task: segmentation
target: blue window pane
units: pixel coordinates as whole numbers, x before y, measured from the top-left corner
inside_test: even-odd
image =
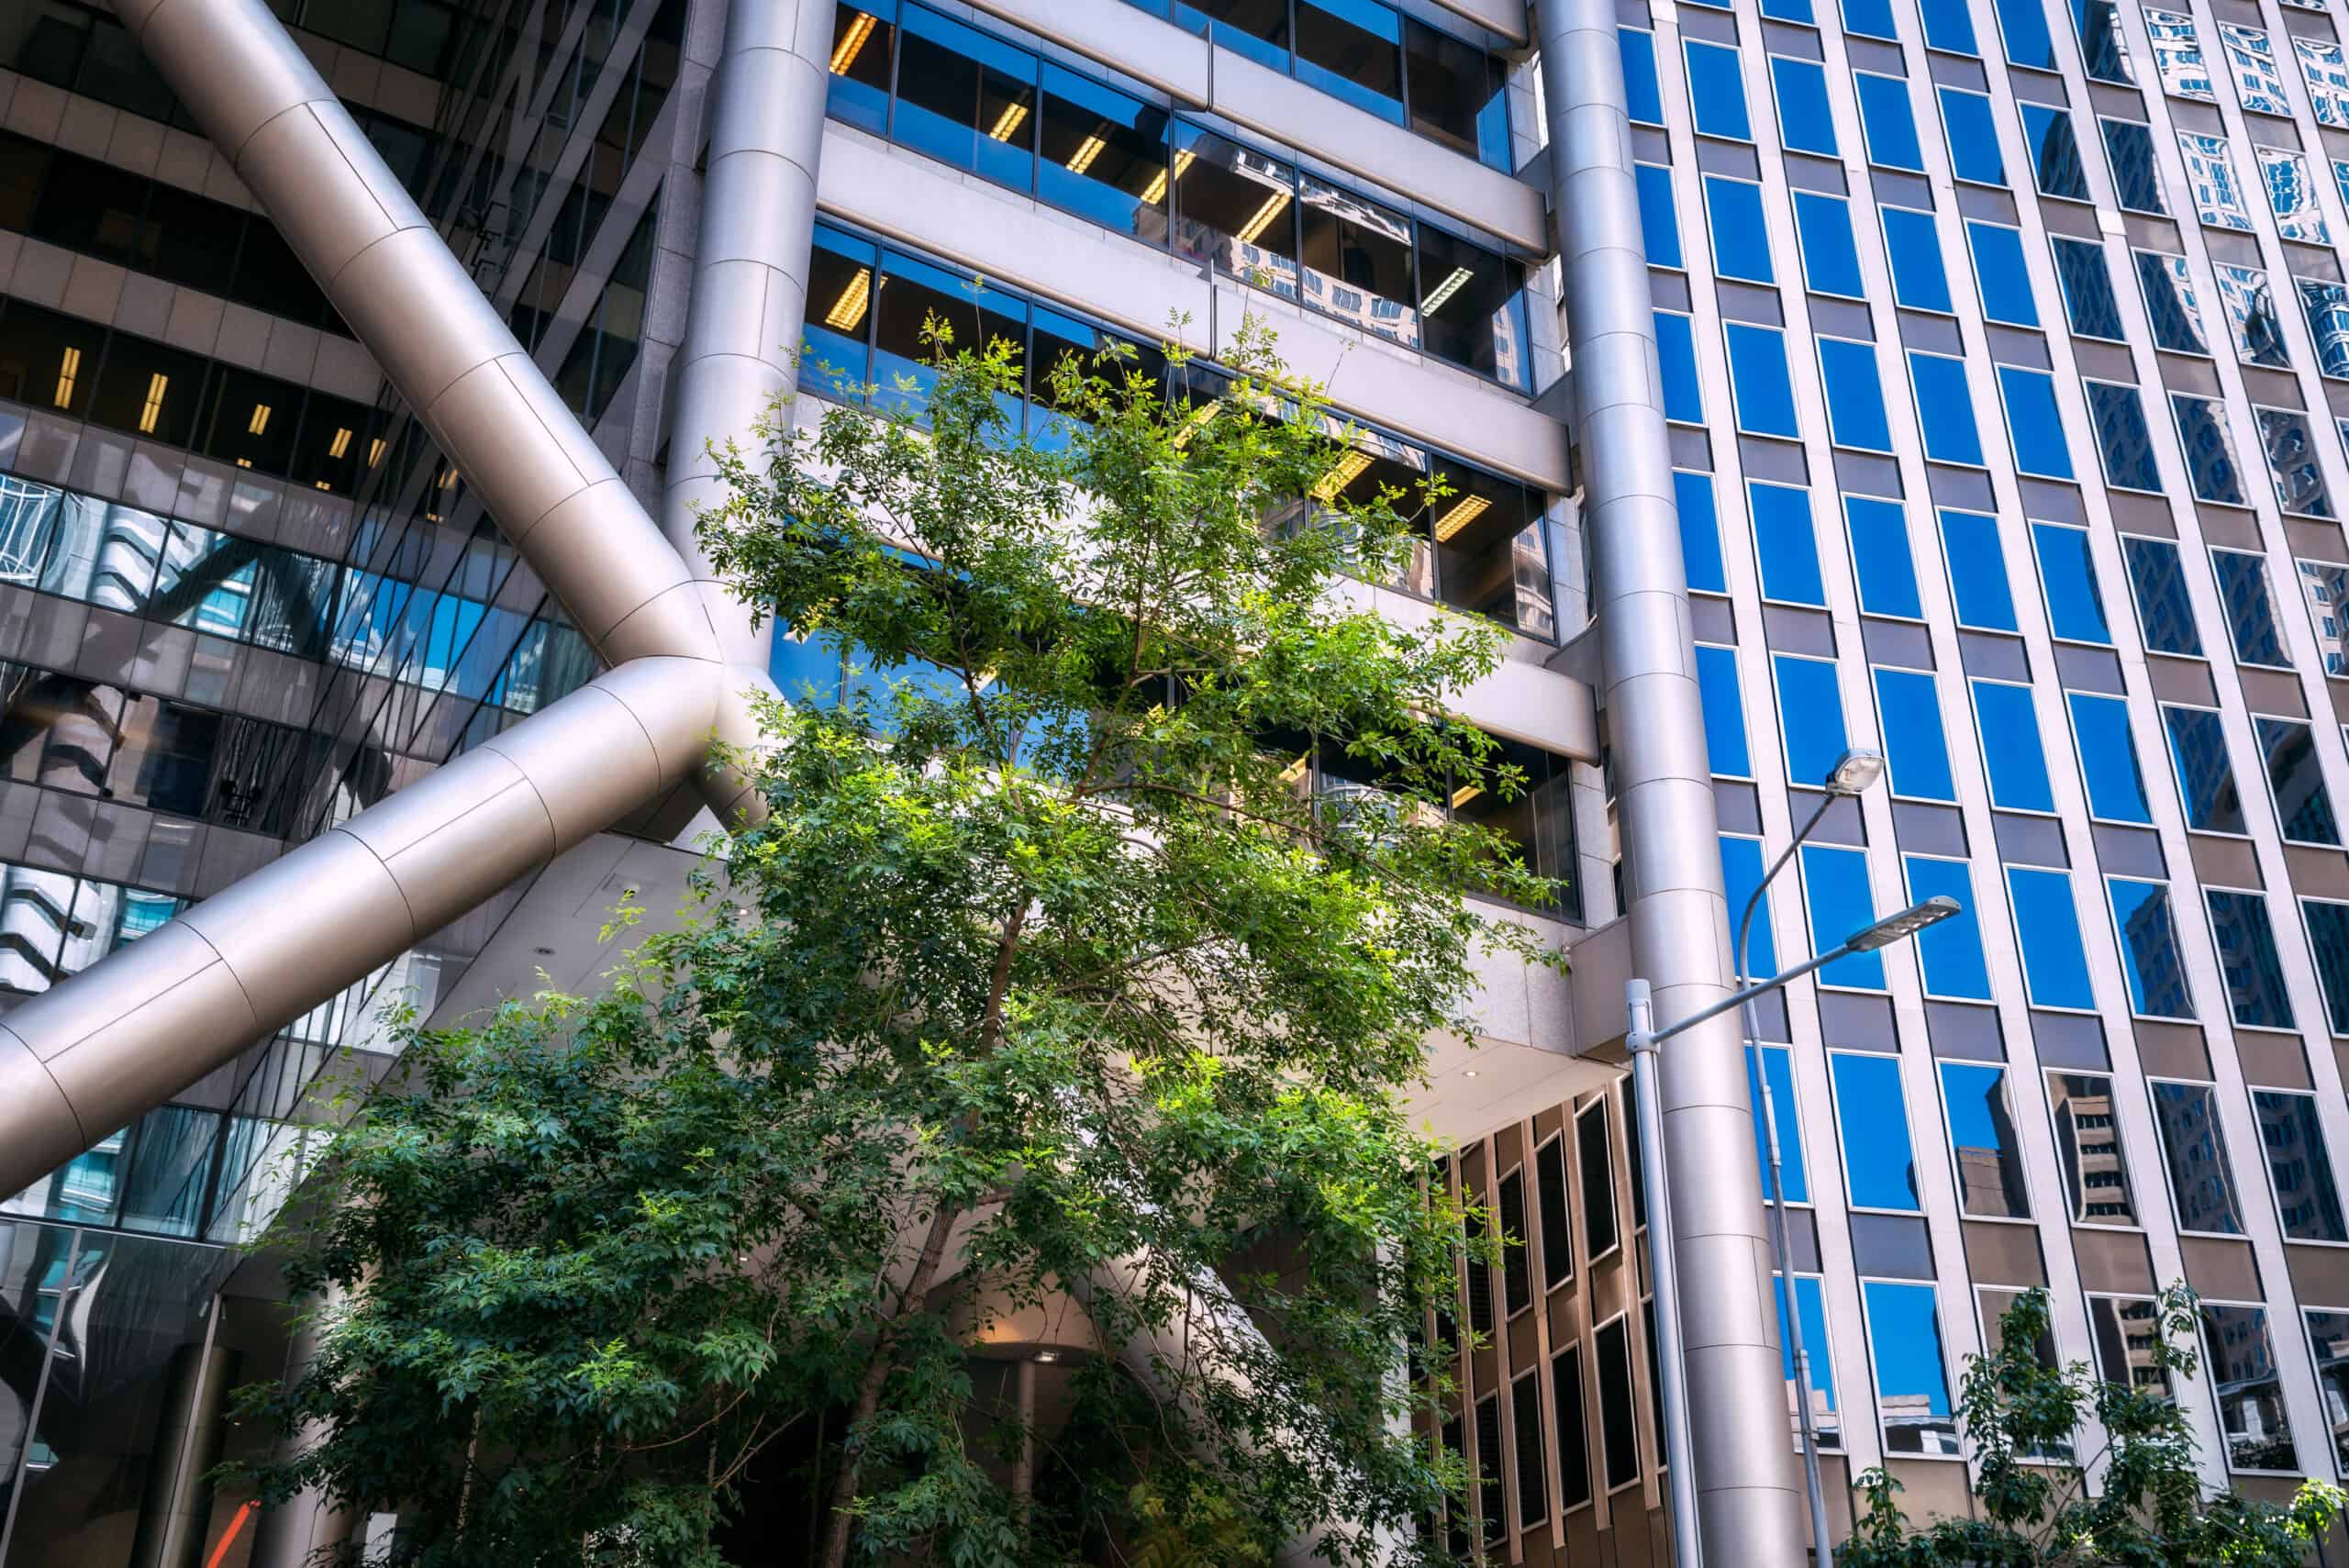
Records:
[[[2313,727],[2306,722],[2266,716],[2254,716],[2254,739],[2265,762],[2271,792],[2286,841],[2339,848],[2342,837],[2316,751]]]
[[[1869,497],[1849,496],[1845,502],[1848,530],[1861,606],[1866,614],[1920,619],[1922,611],[1913,568],[1903,509],[1899,503]]]
[[[1938,516],[1959,625],[1975,628],[2005,631],[2018,630],[2009,583],[2002,563],[1996,517],[1988,515],[1942,508]]]
[[[1670,267],[1684,265],[1670,168],[1664,166],[1642,163],[1635,165],[1647,259],[1651,264]]]
[[[2119,315],[2117,302],[2102,247],[2092,241],[2059,236],[2052,237],[2053,254],[2070,329],[2077,336],[2122,340],[2126,335]]]
[[[2054,807],[2030,686],[1975,678],[1970,684],[1994,806],[2007,809],[2052,812]]]
[[[1768,599],[1809,605],[1825,604],[1809,491],[1803,489],[1755,482],[1749,484],[1748,495],[1763,595]]]
[[[2135,73],[2119,20],[2117,0],[2072,0],[2073,19],[2081,42],[2087,75],[2091,79],[2134,86]]]
[[[2170,399],[2196,497],[2219,505],[2247,506],[2222,404],[2216,399],[2172,392]]]
[[[818,223],[815,228],[810,258],[811,295],[825,289],[824,297],[840,302],[859,301],[852,312],[845,303],[833,303],[826,312],[809,311],[803,333],[807,348],[800,361],[801,384],[823,391],[836,381],[850,388],[862,386],[869,378],[869,310],[862,302],[870,298],[877,256],[875,247]]]
[[[2349,904],[2303,898],[2301,907],[2313,951],[2331,1031],[2336,1035],[2349,1034]]]
[[[2304,313],[2316,349],[2320,373],[2332,379],[2349,379],[2349,284],[2306,279],[2295,279]]]
[[[2199,657],[2203,651],[2182,569],[2181,555],[2174,540],[2124,535],[2121,541],[2138,611],[2141,634],[2150,651]]]
[[[2064,109],[2035,103],[2024,103],[2020,106],[2026,146],[2038,190],[2049,196],[2082,201],[2091,200],[2081,150],[2070,114]]]
[[[1840,1444],[1841,1421],[1836,1398],[1820,1280],[1798,1274],[1796,1278],[1796,1295],[1803,1318],[1803,1341],[1809,1368],[1813,1425],[1822,1447],[1831,1448]],[[1777,1306],[1784,1379],[1790,1387],[1797,1382],[1798,1373],[1788,1330],[1784,1275],[1774,1273],[1774,1291]]]
[[[840,647],[824,637],[803,637],[778,626],[772,644],[769,673],[779,691],[790,700],[825,708],[836,706],[841,699],[844,669]]]
[[[1763,0],[1762,12],[1766,17],[1807,25],[1815,25],[1815,15],[1809,0]]]
[[[1869,162],[1919,172],[1924,169],[1920,147],[1905,79],[1865,72],[1854,72],[1854,83]]]
[[[2062,525],[2034,522],[2031,527],[2054,635],[2062,639],[2104,644],[2112,641],[2102,605],[2086,529]]]
[[[1854,35],[1888,39],[1897,39],[1898,35],[1889,0],[1842,0],[1841,9],[1845,31]]]
[[[1888,206],[1880,209],[1888,261],[1893,275],[1896,302],[1903,307],[1948,314],[1953,308],[1932,213]]]
[[[1793,192],[1793,203],[1802,256],[1806,286],[1812,292],[1856,298],[1865,296],[1855,243],[1849,220],[1849,202],[1843,197],[1799,190]]]
[[[2188,827],[2196,830],[2241,835],[2248,831],[2239,790],[2232,776],[2221,715],[2215,710],[2164,705],[2163,714],[2169,739],[2175,773],[2180,788]]]
[[[1732,920],[1741,919],[1745,906],[1760,884],[1765,867],[1759,840],[1723,835],[1719,840],[1728,906]],[[1757,910],[1748,934],[1747,974],[1756,980],[1776,975],[1778,967],[1765,899]]]
[[[1696,128],[1701,133],[1739,140],[1752,140],[1752,133],[1736,49],[1691,39],[1684,43]]]
[[[1711,477],[1707,473],[1681,471],[1675,473],[1675,496],[1685,573],[1691,591],[1727,592]]]
[[[2214,550],[2211,553],[2222,606],[2227,617],[2238,659],[2244,663],[2286,668],[2291,663],[2281,639],[2264,556],[2249,552]]]
[[[2145,301],[2154,342],[2157,349],[2208,356],[2210,349],[2187,259],[2145,250],[2134,252],[2140,285]]]
[[[1654,51],[1653,38],[1651,32],[1625,28],[1618,29],[1619,46],[1626,84],[1629,118],[1637,123],[1661,125],[1664,119]]]
[[[1787,150],[1835,156],[1837,146],[1822,65],[1811,61],[1773,56],[1770,62],[1783,144]]]
[[[1657,310],[1654,320],[1664,386],[1664,411],[1668,420],[1695,424],[1703,423],[1702,402],[1690,317]]]
[[[1918,0],[1928,47],[1935,50],[1964,55],[1977,55],[1978,51],[1969,12],[1964,0]]]
[[[2075,476],[2064,435],[2052,376],[2048,372],[2001,364],[1996,367],[2018,472],[2025,474],[2069,480]]]
[[[1961,906],[1960,912],[1921,930],[1915,939],[1927,994],[1940,997],[1989,1000],[1991,994],[1968,867],[1963,861],[1912,855],[1904,858],[1910,901],[1919,902],[1940,895],[1954,897]]]
[[[2072,877],[2068,872],[2009,866],[2007,875],[2029,998],[2032,1006],[2087,1009],[2096,1006],[2072,892]]]
[[[1961,180],[2002,186],[2007,183],[1993,112],[1987,94],[1943,86],[1937,90],[1954,175]]]
[[[2158,492],[2162,486],[2150,431],[2136,386],[2127,384],[2089,382],[2084,384],[2106,479],[2113,487]]]
[[[2075,691],[2066,695],[2092,816],[2100,819],[2142,824],[2152,823],[2143,774],[2133,748],[2125,698]]]
[[[1793,395],[1785,352],[1783,330],[1733,320],[1724,323],[1738,428],[1744,433],[1796,439],[1798,435]]]
[[[1937,1063],[1952,1150],[1958,1164],[1960,1206],[1965,1214],[2019,1219],[2030,1218],[2029,1191],[2005,1067],[1980,1062],[1944,1060]]]
[[[1823,338],[1817,339],[1829,412],[1831,437],[1836,445],[1865,450],[1888,452],[1892,450],[1874,343]]]
[[[1707,174],[1702,183],[1716,273],[1721,277],[1765,284],[1775,283],[1759,183]]]
[[[1895,796],[1947,801],[1956,798],[1933,673],[1883,666],[1873,672],[1891,789]]]
[[[1821,784],[1848,744],[1833,662],[1780,653],[1773,658],[1782,725],[1785,734],[1787,774],[1790,784],[1816,786]]]
[[[1734,649],[1699,644],[1696,652],[1710,769],[1717,775],[1747,777],[1751,775],[1741,693]]]
[[[1951,1403],[1934,1290],[1932,1285],[1871,1281],[1863,1285],[1885,1452],[1956,1456],[1960,1450]]]
[[[1047,62],[1041,69],[1046,118],[1041,132],[1043,154],[1038,161],[1038,194],[1048,201],[1078,213],[1116,232],[1135,235],[1163,232],[1165,213],[1157,201],[1144,201],[1157,174],[1165,171],[1168,112]],[[1133,172],[1113,172],[1120,163]]]
[[[1811,844],[1803,846],[1800,858],[1813,952],[1825,953],[1873,923],[1876,918],[1865,851]],[[1882,990],[1885,984],[1880,951],[1854,952],[1819,971],[1820,981],[1828,985]]]
[[[2052,41],[2041,0],[1996,0],[1996,10],[2007,59],[2013,64],[2044,70],[2055,70]]]
[[[2019,229],[1970,220],[1965,227],[1985,316],[1988,320],[2035,328],[2039,322]]]
[[[897,94],[892,128],[895,139],[937,158],[1023,191],[1032,184],[1034,116],[1027,111],[1036,101],[1039,61],[1034,55],[917,6],[900,17]],[[1008,119],[1013,128],[999,139],[988,128]]]
[[[2240,1027],[2293,1029],[2294,1017],[2263,895],[2213,889],[2206,891],[2211,924],[2234,1023]]]
[[[1849,1199],[1856,1207],[1916,1213],[1920,1206],[1898,1057],[1836,1051],[1828,1055]]]
[[[2166,216],[2160,172],[2154,152],[2149,126],[2140,121],[2104,118],[2099,122],[2121,206],[2125,209],[2159,216]]]
[[[1933,461],[1980,467],[1983,456],[1962,360],[1912,350],[1908,357],[1927,457]]]
[[[2132,1012],[2148,1017],[2188,1018],[2194,1017],[2166,884],[2113,877],[2107,882]]]
[[[1748,1044],[1745,1053],[1757,1159],[1765,1202],[1774,1198],[1765,1131],[1763,1071],[1769,1074],[1769,1124],[1776,1127],[1788,1201],[1798,1204],[1809,1201],[1788,1047]]]

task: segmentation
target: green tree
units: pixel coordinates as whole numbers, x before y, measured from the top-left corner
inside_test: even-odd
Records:
[[[1505,840],[1447,809],[1459,792],[1523,789],[1484,736],[1438,717],[1502,657],[1503,633],[1457,617],[1408,630],[1371,612],[1339,573],[1391,574],[1440,489],[1345,502],[1328,479],[1348,450],[1317,389],[1287,375],[1253,324],[1218,370],[1125,350],[1038,369],[1050,431],[1018,435],[1022,368],[1003,342],[962,350],[934,320],[935,364],[802,430],[779,408],[760,453],[724,453],[732,498],[702,519],[704,543],[747,603],[856,672],[844,698],[806,690],[765,713],[764,822],[735,832],[704,871],[706,903],[683,931],[647,938],[601,995],[510,1006],[476,1029],[410,1034],[404,1094],[377,1095],[334,1145],[287,1257],[295,1286],[332,1300],[310,1368],[250,1407],[306,1440],[259,1479],[400,1510],[406,1560],[435,1564],[703,1563],[762,1451],[809,1453],[817,1562],[1260,1562],[1308,1533],[1331,1562],[1365,1562],[1463,1489],[1461,1468],[1412,1429],[1442,1396],[1407,1370],[1424,1312],[1453,1290],[1464,1215],[1422,1180],[1438,1151],[1407,1112],[1434,1031],[1464,1031],[1484,951],[1554,962],[1526,927],[1463,900],[1553,901]],[[1016,1411],[974,1385],[971,1347],[1004,1318],[1074,1299],[1090,1340],[1024,1485],[1008,1462],[1026,1435]],[[1298,763],[1317,752],[1376,787],[1318,799]]]
[[[2310,1479],[2287,1507],[2251,1501],[2232,1490],[2210,1491],[2199,1475],[2191,1424],[2168,1390],[2197,1373],[2198,1299],[2181,1282],[2158,1296],[2150,1348],[2161,1382],[2144,1385],[2102,1381],[2085,1362],[2051,1366],[2047,1293],[2043,1287],[2024,1293],[2002,1316],[1993,1353],[1967,1358],[1957,1410],[1961,1426],[1976,1452],[1976,1517],[1911,1527],[1897,1502],[1899,1485],[1879,1467],[1858,1479],[1867,1507],[1837,1560],[1845,1568],[2296,1568],[2340,1515],[2344,1495],[2330,1483]],[[2103,1433],[2103,1447],[2083,1464],[2088,1421]]]

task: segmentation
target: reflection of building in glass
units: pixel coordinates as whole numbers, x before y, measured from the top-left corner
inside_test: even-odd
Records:
[[[1962,1451],[1954,1415],[1934,1412],[1931,1396],[1920,1394],[1898,1394],[1878,1396],[1878,1410],[1885,1431],[1886,1449],[1888,1452],[1955,1456]]]
[[[2311,1350],[2317,1366],[2318,1383],[2337,1462],[2349,1465],[2349,1312],[2310,1310],[2306,1315]]]
[[[2127,1225],[2136,1221],[2114,1118],[2110,1079],[2060,1073],[2051,1083],[2055,1095],[2054,1120],[2058,1153],[2064,1168],[2070,1210],[2075,1221]]]
[[[2295,1471],[2298,1463],[2268,1331],[2266,1308],[2260,1307],[2205,1304],[2201,1310],[2208,1373],[2216,1388],[2230,1465],[2234,1469]]]
[[[2156,1303],[2149,1297],[2090,1296],[2090,1325],[2099,1375],[2106,1381],[2122,1383],[2137,1388],[2168,1390],[2168,1378],[2157,1357],[2158,1317]]]

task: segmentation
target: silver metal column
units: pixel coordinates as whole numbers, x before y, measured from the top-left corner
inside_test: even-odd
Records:
[[[198,1568],[204,1558],[206,1526],[211,1513],[213,1485],[205,1478],[218,1462],[226,1431],[229,1396],[236,1379],[236,1352],[216,1342],[220,1304],[216,1296],[208,1314],[205,1340],[180,1347],[173,1358],[164,1408],[158,1428],[130,1558],[132,1568]]]
[[[751,427],[796,378],[796,354],[801,346],[835,7],[832,0],[738,0],[729,10],[723,50],[711,87],[708,150],[685,334],[670,371],[672,423],[661,529],[694,573],[729,661],[764,669],[773,626],[751,631],[748,614],[717,580],[695,537],[696,506],[721,502],[725,493],[708,450],[735,441],[749,454],[760,450]]]
[[[1613,0],[1534,0],[1576,406],[1576,428],[1596,578],[1592,589],[1625,853],[1624,884],[1634,973],[1652,981],[1657,1017],[1669,1024],[1730,994],[1728,920],[1687,604]],[[1806,1560],[1801,1493],[1794,1464],[1745,1073],[1733,1022],[1726,1018],[1686,1035],[1660,1065],[1664,1157],[1668,1163],[1703,1552],[1713,1562],[1788,1568]]]
[[[337,1507],[322,1491],[309,1487],[258,1515],[249,1562],[250,1568],[319,1568],[322,1563],[344,1562],[341,1554],[363,1523],[354,1513]],[[337,1307],[342,1298],[339,1289],[326,1298],[311,1297],[294,1305],[294,1311],[313,1315],[295,1326],[288,1338],[283,1381],[291,1382],[305,1371],[317,1352],[320,1328],[314,1315]],[[284,1461],[307,1451],[328,1436],[321,1423],[306,1423],[301,1430],[280,1443],[277,1457]]]

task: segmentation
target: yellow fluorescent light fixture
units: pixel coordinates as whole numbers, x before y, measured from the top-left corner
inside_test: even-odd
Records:
[[[1490,507],[1490,500],[1481,495],[1468,495],[1461,498],[1438,518],[1433,528],[1434,537],[1438,542],[1449,541]]]
[[[848,71],[871,37],[876,24],[875,16],[859,11],[838,44],[830,60],[829,70],[835,75]]]
[[[1313,489],[1311,495],[1317,501],[1330,503],[1369,467],[1372,460],[1368,455],[1358,451],[1350,451],[1334,465]]]
[[[264,434],[273,411],[272,406],[262,403],[256,403],[249,422],[249,433],[259,436]]]
[[[441,471],[439,482],[439,488],[446,490],[453,487],[458,478],[458,471],[452,466],[448,466]]]
[[[1166,170],[1161,170],[1142,194],[1141,200],[1144,205],[1155,205],[1164,198],[1169,188],[1170,177]],[[1197,153],[1186,150],[1177,153],[1173,168],[1172,180],[1179,181],[1196,159]]]
[[[346,454],[351,440],[353,433],[350,428],[338,427],[330,444],[329,458],[340,461]]]
[[[1454,791],[1450,797],[1450,804],[1453,808],[1457,809],[1464,806],[1483,793],[1482,786],[1475,784],[1467,784]]]
[[[1309,766],[1310,759],[1309,753],[1301,753],[1281,772],[1279,779],[1283,784],[1294,785],[1303,779]]]
[[[828,327],[840,331],[852,331],[860,327],[869,306],[872,289],[872,273],[870,268],[861,268],[826,314],[825,322]]]
[[[141,433],[151,433],[155,430],[170,379],[165,373],[150,373],[150,381],[139,416],[139,428]]]
[[[998,141],[1008,141],[1026,118],[1029,111],[1025,104],[1016,102],[1007,106],[988,133],[990,138]]]
[[[61,409],[70,406],[73,395],[83,352],[79,348],[69,347],[63,350],[54,395],[54,405]]]
[[[1278,191],[1270,195],[1237,233],[1236,239],[1244,244],[1253,244],[1292,199],[1289,192]]]
[[[1432,315],[1472,278],[1473,272],[1467,268],[1456,268],[1422,300],[1420,308],[1423,315]]]
[[[1067,162],[1066,166],[1071,172],[1082,175],[1085,173],[1106,146],[1105,139],[1097,135],[1088,135]]]
[[[375,439],[371,440],[367,462],[367,466],[372,469],[379,464],[385,450],[386,444],[383,439]]]
[[[1216,418],[1221,411],[1222,404],[1221,399],[1214,399],[1193,412],[1172,439],[1172,445],[1178,450],[1185,448],[1195,434]]]

